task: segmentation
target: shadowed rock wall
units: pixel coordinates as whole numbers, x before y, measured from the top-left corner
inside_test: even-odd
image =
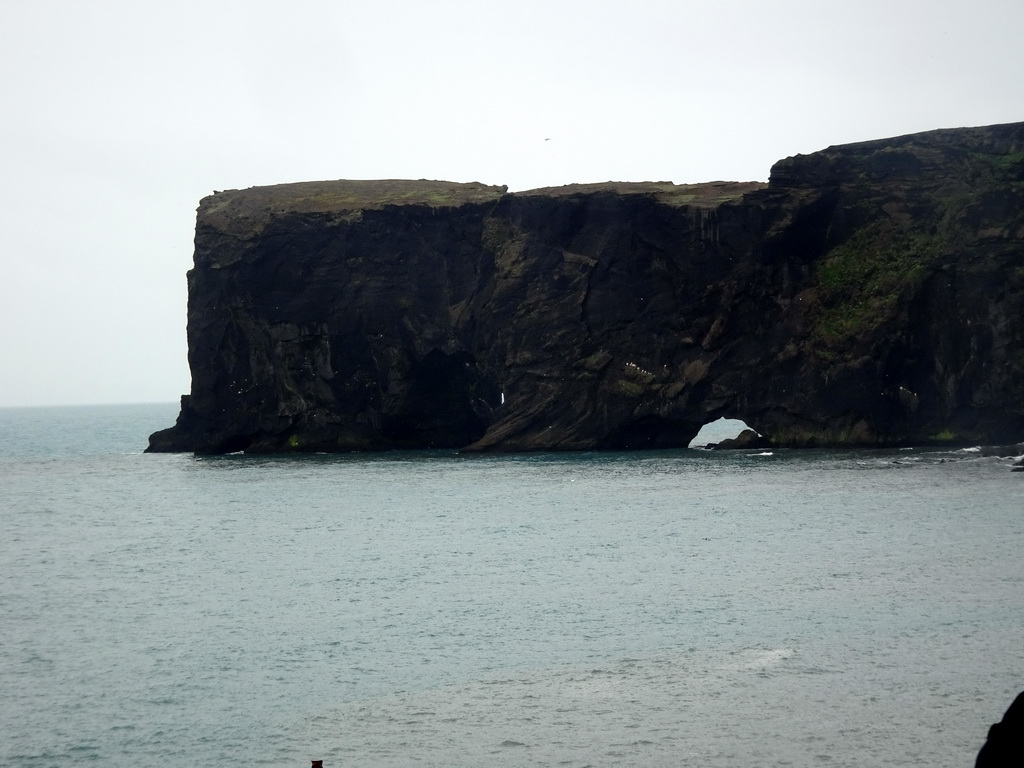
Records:
[[[200,202],[194,267],[189,274],[188,339],[193,382],[175,427],[152,435],[149,451],[335,451],[438,447],[512,451],[673,447],[686,446],[703,424],[722,416],[741,419],[780,446],[1006,442],[1024,437],[1024,124],[941,131],[838,147],[776,163],[769,183],[576,185],[508,195],[503,188],[435,182],[317,182],[218,193]]]

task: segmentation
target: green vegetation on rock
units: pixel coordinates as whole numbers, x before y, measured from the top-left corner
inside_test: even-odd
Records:
[[[845,347],[852,340],[878,327],[892,317],[905,290],[920,284],[943,249],[943,240],[938,236],[898,230],[886,224],[864,228],[827,254],[817,269],[817,286],[820,309],[810,337],[823,356],[828,356],[828,348]]]

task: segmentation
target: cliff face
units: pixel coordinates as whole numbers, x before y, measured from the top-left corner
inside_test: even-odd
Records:
[[[189,274],[188,340],[193,383],[176,425],[150,437],[151,451],[336,451],[442,447],[505,451],[685,447],[703,424],[722,416],[742,419],[779,446],[1005,442],[1024,437],[1024,123],[973,129],[946,130],[838,147],[776,163],[769,183],[682,185],[663,183],[581,185],[509,194],[502,188],[434,182],[321,182],[216,193],[200,202],[194,268]]]

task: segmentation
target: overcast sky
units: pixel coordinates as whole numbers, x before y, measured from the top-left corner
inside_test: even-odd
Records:
[[[514,190],[577,182],[765,180],[775,160],[839,144],[931,129],[1024,121],[1024,2],[1020,0],[514,0],[280,0],[174,0],[0,0],[0,205],[3,278],[0,282],[0,406],[173,401],[188,390],[185,272],[191,265],[195,207],[210,191],[305,180],[347,178],[425,178],[505,184]]]

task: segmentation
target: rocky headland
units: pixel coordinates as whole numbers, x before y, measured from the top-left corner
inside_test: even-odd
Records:
[[[687,446],[704,424],[724,416],[743,420],[773,446],[888,446],[1017,442],[1024,436],[1024,123],[931,132],[836,147],[779,161],[763,183],[605,183],[508,193],[503,187],[427,181],[328,181],[219,192],[200,201],[193,268],[188,275],[188,337],[192,384],[175,426],[152,435],[148,451],[247,452],[341,451],[439,447],[499,451],[663,448]]]

